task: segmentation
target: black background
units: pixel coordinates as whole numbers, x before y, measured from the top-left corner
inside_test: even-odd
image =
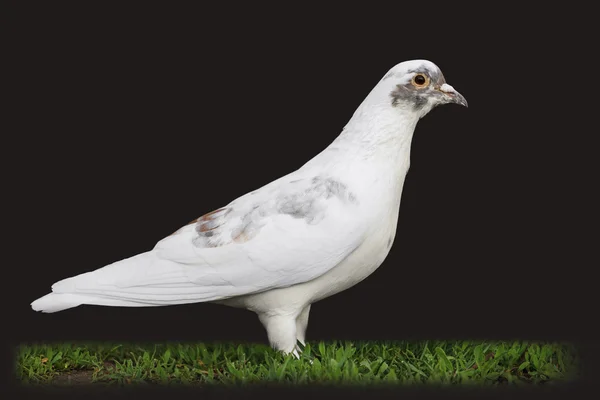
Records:
[[[397,235],[391,252],[382,267],[359,285],[312,306],[307,340],[444,339],[500,339],[561,340],[579,343],[585,358],[594,348],[591,287],[582,276],[593,264],[580,258],[578,207],[572,204],[581,176],[569,174],[570,158],[581,160],[572,132],[577,119],[572,107],[583,107],[580,84],[568,76],[581,70],[579,46],[584,43],[586,23],[570,17],[563,9],[483,6],[461,10],[436,8],[427,3],[397,2],[393,6],[324,8],[293,7],[267,8],[228,6],[220,10],[206,6],[190,9],[173,7],[45,8],[40,5],[24,10],[7,36],[15,51],[10,64],[16,67],[10,78],[18,90],[10,97],[17,123],[8,152],[12,207],[9,218],[16,218],[10,253],[16,257],[10,268],[7,342],[11,356],[17,343],[84,340],[139,341],[203,341],[222,340],[266,342],[265,330],[252,312],[207,304],[159,308],[108,308],[85,306],[50,315],[32,312],[28,303],[47,293],[54,282],[153,248],[156,242],[186,223],[301,166],[333,140],[374,85],[395,63],[416,58],[430,59],[442,69],[447,81],[469,100],[469,109],[453,105],[436,108],[419,123],[412,143],[411,166],[404,188]],[[579,21],[580,32],[565,25]]]

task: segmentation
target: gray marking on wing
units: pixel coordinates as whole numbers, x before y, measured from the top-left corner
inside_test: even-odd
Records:
[[[267,221],[266,217],[278,214],[288,215],[297,219],[302,219],[308,224],[316,224],[324,218],[327,204],[324,200],[335,197],[347,204],[357,203],[357,198],[343,183],[328,177],[317,176],[310,179],[300,179],[289,182],[287,187],[272,198],[260,202],[247,203],[241,208],[236,207],[235,202],[225,208],[206,215],[199,220],[196,229],[199,235],[193,242],[198,247],[215,247],[231,243],[244,243],[256,236]]]
[[[305,219],[307,223],[312,224],[318,223],[324,216],[323,212],[324,205],[319,203],[318,200],[323,199],[328,199],[334,196],[345,202],[356,203],[356,196],[348,190],[346,185],[340,182],[330,178],[317,177],[312,178],[310,186],[306,190],[286,196],[280,199],[278,203],[279,205],[278,210],[280,213],[289,215],[295,218]]]

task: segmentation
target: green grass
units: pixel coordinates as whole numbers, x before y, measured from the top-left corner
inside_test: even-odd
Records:
[[[89,344],[44,344],[22,345],[17,349],[16,375],[21,382],[32,384],[132,384],[136,383],[229,384],[250,383],[270,381],[302,384],[318,382],[368,384],[377,383],[426,384],[520,384],[564,382],[577,377],[577,353],[571,345],[553,343],[442,341],[416,342],[367,342],[361,343],[341,342],[308,344],[299,360],[280,354],[263,345],[199,344],[181,344],[177,343],[133,345]]]

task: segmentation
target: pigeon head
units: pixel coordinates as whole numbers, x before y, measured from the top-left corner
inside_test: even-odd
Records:
[[[467,107],[467,101],[462,95],[446,82],[441,70],[432,62],[425,60],[413,60],[400,63],[393,67],[383,78],[379,84],[387,95],[387,101],[395,108],[408,111],[416,112],[421,118],[438,105],[452,103]]]

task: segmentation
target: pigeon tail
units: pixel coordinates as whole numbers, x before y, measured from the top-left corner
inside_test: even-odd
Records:
[[[34,311],[40,311],[46,313],[52,313],[79,306],[84,304],[93,305],[123,307],[135,307],[152,306],[152,304],[142,303],[110,298],[104,298],[85,295],[66,293],[50,293],[32,302],[31,306]]]

